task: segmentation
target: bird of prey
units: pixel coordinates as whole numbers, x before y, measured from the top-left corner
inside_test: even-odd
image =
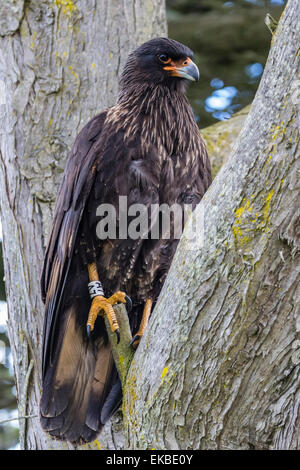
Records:
[[[158,236],[124,237],[98,237],[97,228],[100,218],[97,209],[104,204],[111,205],[119,214],[120,196],[127,198],[128,207],[134,204],[140,204],[149,209],[151,205],[162,204],[197,205],[211,182],[211,170],[204,141],[201,136],[191,108],[185,94],[187,82],[199,80],[199,71],[193,60],[193,52],[183,44],[169,38],[155,38],[143,44],[130,54],[121,77],[119,96],[116,105],[105,110],[88,122],[78,135],[71,150],[57,198],[52,229],[45,256],[41,282],[45,313],[42,368],[43,388],[40,406],[40,416],[43,429],[56,438],[76,443],[84,443],[95,439],[105,423],[120,406],[122,399],[121,385],[114,362],[103,316],[107,316],[113,332],[119,335],[118,326],[112,305],[131,300],[132,308],[128,314],[134,339],[134,348],[138,345],[151,311],[160,293],[178,243],[178,238]],[[120,228],[120,219],[117,214],[116,229]]]

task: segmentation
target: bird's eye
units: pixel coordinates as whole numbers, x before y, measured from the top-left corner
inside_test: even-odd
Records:
[[[159,54],[158,57],[161,62],[165,64],[169,63],[171,60],[167,55],[163,54]]]

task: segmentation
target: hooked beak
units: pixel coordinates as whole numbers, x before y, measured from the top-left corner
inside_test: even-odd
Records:
[[[198,81],[200,76],[199,70],[196,64],[189,58],[184,61],[184,62],[179,64],[175,63],[173,63],[166,67],[164,67],[164,69],[169,71],[171,76],[183,78],[192,81]]]

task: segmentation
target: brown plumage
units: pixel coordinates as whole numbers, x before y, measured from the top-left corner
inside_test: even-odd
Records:
[[[177,42],[163,37],[146,42],[130,55],[122,76],[118,103],[94,118],[79,133],[72,148],[58,196],[52,230],[46,253],[42,278],[42,295],[45,302],[45,317],[43,355],[43,391],[40,409],[42,426],[53,436],[73,442],[87,442],[95,438],[104,424],[119,406],[122,398],[121,388],[108,341],[103,318],[98,318],[92,335],[89,339],[86,332],[86,324],[91,302],[88,292],[88,265],[95,260],[106,297],[118,290],[124,291],[132,298],[133,308],[129,315],[132,331],[137,329],[146,298],[156,301],[170,266],[178,241],[177,239],[123,239],[101,240],[96,236],[97,208],[102,203],[111,204],[118,210],[119,195],[128,196],[128,206],[137,202],[148,207],[152,204],[198,204],[211,181],[210,166],[206,150],[185,93],[187,79],[197,79],[197,69],[191,60],[193,56],[192,50]]]

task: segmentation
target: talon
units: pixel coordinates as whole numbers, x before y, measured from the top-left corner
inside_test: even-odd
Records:
[[[90,293],[93,298],[88,317],[87,326],[87,334],[89,338],[93,330],[95,322],[98,316],[99,315],[104,316],[105,314],[109,324],[112,332],[117,334],[117,343],[119,343],[120,339],[119,327],[115,313],[113,307],[116,303],[120,302],[125,304],[127,300],[126,299],[126,294],[121,291],[114,293],[111,297],[107,298],[104,297],[103,289],[98,275],[96,262],[92,262],[94,263],[88,264],[89,280],[90,280],[89,287]]]
[[[125,304],[126,302],[126,295],[124,292],[120,291],[117,292],[112,295],[112,296],[107,299],[107,303],[108,302],[112,305],[114,305],[118,303],[122,303]]]
[[[129,346],[131,346],[135,349],[137,348],[144,333],[148,324],[148,322],[151,312],[152,303],[153,303],[151,299],[147,299],[145,303],[144,309],[141,322],[138,331],[131,341]]]
[[[140,335],[135,335],[132,339],[129,344],[129,346],[131,346],[135,349],[136,349],[140,341],[141,337]],[[133,344],[136,342],[138,341],[138,344],[136,345]]]
[[[93,299],[88,318],[87,325],[87,333],[89,337],[92,330],[93,332],[95,322],[99,314],[102,316],[106,315],[110,325],[112,332],[114,332],[119,329],[118,323],[115,314],[114,310],[110,301],[102,296],[97,296],[93,298]],[[124,295],[124,302],[125,300],[125,293]]]
[[[128,313],[132,310],[133,303],[132,302],[131,298],[126,294],[125,298],[126,300],[126,309]]]
[[[88,336],[90,336],[92,331],[93,331],[95,322],[100,312],[102,305],[100,300],[104,298],[102,297],[95,297],[92,302],[89,313],[86,328],[87,326],[87,332]]]

